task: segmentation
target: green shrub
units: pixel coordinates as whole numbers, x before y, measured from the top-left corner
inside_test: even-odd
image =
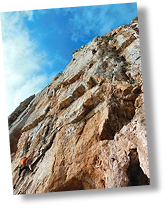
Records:
[[[113,37],[112,36],[108,36],[108,41],[111,40],[113,40]]]
[[[131,84],[135,83],[135,79],[130,79],[132,80],[129,80],[130,85]]]
[[[131,63],[130,62],[126,62],[127,65],[131,65]]]
[[[48,116],[52,119],[55,118],[51,115]]]
[[[8,128],[9,128],[9,131],[12,127],[12,126],[11,124]]]
[[[113,37],[111,36],[104,36],[103,38],[106,43],[110,40],[113,40]]]
[[[138,16],[136,16],[133,20],[134,22],[134,20],[138,20]]]

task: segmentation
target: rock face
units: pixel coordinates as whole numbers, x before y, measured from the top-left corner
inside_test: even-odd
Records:
[[[18,117],[28,106],[31,101],[32,101],[33,98],[34,100],[35,95],[33,95],[31,96],[22,102],[20,104],[14,111],[14,112],[9,115],[8,119],[8,123],[10,128],[12,127],[11,125]]]
[[[18,167],[22,156],[30,156],[29,162],[33,171],[27,171],[25,175],[20,179],[14,190],[14,194],[25,194],[64,191],[90,189],[96,189],[144,185],[149,185],[149,174],[148,159],[143,90],[138,22],[134,21],[129,24],[121,26],[107,35],[100,37],[96,37],[91,41],[73,54],[73,59],[61,74],[57,74],[51,84],[34,96],[24,110],[11,123],[10,134],[11,154],[13,182],[15,183],[18,175]]]

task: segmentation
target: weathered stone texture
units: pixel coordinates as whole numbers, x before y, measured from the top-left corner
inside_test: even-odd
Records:
[[[13,194],[24,194],[73,190],[121,187],[136,185],[149,185],[149,171],[145,117],[143,93],[140,49],[138,23],[135,21],[127,25],[121,26],[107,36],[97,37],[81,48],[79,51],[75,52],[72,60],[61,74],[56,75],[54,79],[49,86],[36,95],[21,115],[13,122],[10,131],[12,170],[13,181],[15,182],[18,172],[18,167],[21,157],[27,155],[31,155],[29,162],[32,168],[32,172],[27,172],[23,179],[18,182]]]

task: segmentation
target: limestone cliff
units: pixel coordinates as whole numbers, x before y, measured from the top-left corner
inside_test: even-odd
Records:
[[[134,21],[129,24],[121,26],[115,30],[102,37],[98,36],[73,54],[73,58],[62,73],[56,75],[53,81],[45,88],[26,102],[25,108],[17,114],[14,120],[10,119],[10,137],[11,151],[12,171],[13,181],[15,182],[18,175],[18,167],[22,156],[31,156],[28,163],[31,164],[32,171],[28,171],[19,181],[13,194],[25,194],[88,189],[97,189],[149,184],[149,176],[147,143],[142,79],[140,47],[139,32],[138,22]]]

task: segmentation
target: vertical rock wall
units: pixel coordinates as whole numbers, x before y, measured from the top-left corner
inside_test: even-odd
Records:
[[[13,180],[15,184],[18,174],[18,168],[21,157],[30,155],[29,164],[31,164],[32,171],[28,171],[18,182],[14,190],[14,194],[24,194],[63,191],[75,190],[108,188],[138,185],[149,185],[149,179],[148,156],[143,93],[143,89],[138,22],[134,21],[131,23],[120,27],[105,36],[95,38],[73,54],[73,59],[62,73],[56,75],[54,79],[49,86],[36,95],[24,110],[11,125],[10,132],[12,171]]]

